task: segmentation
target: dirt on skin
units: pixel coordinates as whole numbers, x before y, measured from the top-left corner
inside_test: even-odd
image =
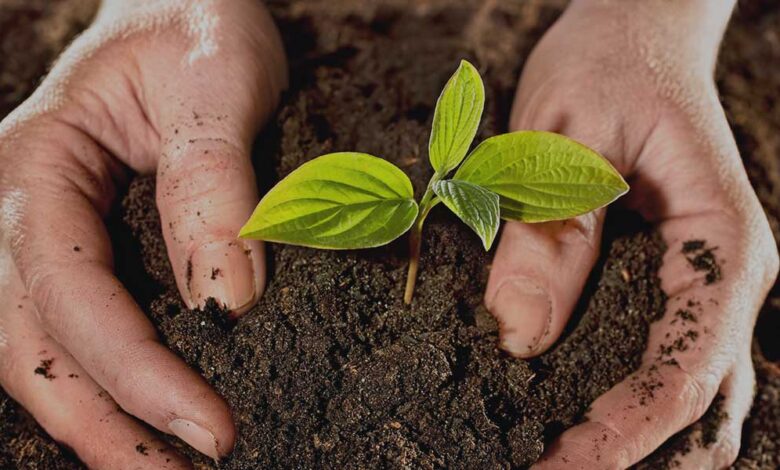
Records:
[[[179,298],[160,232],[152,178],[137,178],[111,221],[119,274],[151,317],[167,344],[208,379],[232,406],[240,432],[236,450],[219,468],[523,468],[538,458],[545,444],[581,418],[592,400],[636,369],[645,347],[649,324],[663,313],[665,297],[656,276],[665,247],[663,241],[627,212],[611,211],[602,255],[565,337],[551,352],[531,361],[511,359],[496,349],[497,325],[480,303],[491,255],[484,253],[476,237],[444,210],[435,209],[426,225],[420,276],[413,306],[402,304],[406,260],[403,240],[376,250],[335,252],[277,245],[268,246],[270,283],[260,304],[234,324],[212,304],[203,311],[187,311]],[[419,193],[430,175],[425,149],[435,97],[460,57],[479,64],[487,83],[487,108],[478,139],[504,131],[518,70],[536,40],[559,14],[564,1],[472,2],[452,0],[362,2],[270,1],[286,42],[293,82],[275,121],[258,139],[254,156],[262,190],[310,158],[330,151],[355,149],[383,156],[407,171]],[[717,80],[751,178],[778,235],[780,211],[780,106],[775,106],[780,78],[767,63],[780,63],[780,7],[769,1],[743,2],[727,36]],[[755,357],[758,377],[757,399],[745,426],[744,443],[736,469],[770,469],[780,464],[780,372],[758,352],[780,359],[776,337],[780,307],[780,289],[776,285],[763,309]],[[75,459],[49,440],[22,409],[0,392],[0,468],[78,468]],[[686,327],[658,351],[659,365],[632,383],[640,407],[663,383],[657,368],[676,366],[670,356],[697,341],[696,319],[702,307],[693,302],[673,315]],[[640,469],[674,467],[677,455],[712,442],[722,416],[717,400],[706,416],[639,465]],[[54,52],[32,58],[0,27],[0,46],[26,64],[8,81],[24,93],[0,96],[5,112],[31,90],[31,69],[41,74]],[[704,242],[668,248],[690,251],[693,266],[718,274],[717,252]],[[0,3],[0,24],[12,23],[16,2]],[[190,452],[199,467],[210,468],[214,464]],[[64,42],[36,46],[55,52]],[[51,19],[36,2],[39,17]],[[137,442],[126,443],[142,455]]]

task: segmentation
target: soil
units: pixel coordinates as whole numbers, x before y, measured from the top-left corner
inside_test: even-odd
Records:
[[[237,322],[232,322],[212,303],[202,311],[188,311],[180,301],[166,255],[154,202],[154,178],[137,177],[109,221],[115,244],[118,273],[158,328],[165,342],[208,379],[233,407],[240,434],[235,452],[219,468],[523,468],[536,460],[547,442],[581,419],[591,401],[638,367],[650,323],[660,317],[666,304],[657,273],[666,244],[637,217],[617,209],[609,213],[601,258],[566,334],[551,352],[529,361],[511,359],[496,349],[497,326],[480,302],[492,254],[484,252],[475,236],[441,209],[432,212],[425,230],[421,270],[414,304],[407,308],[402,301],[406,265],[403,241],[376,250],[336,252],[277,245],[268,246],[270,281],[261,303]],[[504,131],[517,73],[533,44],[561,11],[564,1],[481,2],[457,0],[403,0],[322,2],[313,0],[269,1],[285,38],[294,80],[275,121],[258,137],[254,156],[262,190],[310,158],[334,150],[357,149],[388,158],[409,173],[419,194],[430,174],[424,151],[435,98],[458,58],[469,58],[484,67],[488,106],[479,139]],[[780,78],[767,64],[780,63],[780,6],[770,1],[743,1],[727,34],[718,75],[723,101],[753,183],[780,240]],[[81,0],[54,2],[0,2],[0,117],[30,92],[52,57],[90,18],[89,8],[76,15],[65,7]],[[738,469],[767,469],[780,467],[780,285],[775,286],[762,310],[754,351],[758,385],[756,401],[745,425]],[[0,468],[79,468],[78,462],[43,433],[26,413],[0,391]],[[697,446],[710,446],[723,416],[717,399],[703,419],[673,438],[638,468],[674,468],[677,456]],[[688,328],[658,351],[659,367],[676,367],[669,355],[697,341],[696,318],[702,307],[693,302],[673,315]],[[667,248],[686,252],[692,268],[704,270],[710,283],[722,276],[716,249],[703,240]],[[641,406],[663,384],[657,369],[631,383]],[[57,20],[66,25],[57,40],[31,33]],[[213,464],[191,453],[200,467],[211,468]],[[42,362],[40,375],[51,375]]]

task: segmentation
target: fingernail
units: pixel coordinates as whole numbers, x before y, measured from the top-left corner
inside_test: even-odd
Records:
[[[500,286],[491,303],[489,309],[499,322],[500,326],[500,347],[515,356],[526,357],[533,354],[548,332],[551,319],[551,301],[548,293],[536,284],[525,280],[507,280]]]
[[[207,430],[188,420],[182,419],[173,419],[168,425],[170,431],[182,440],[200,452],[216,460],[220,458],[217,448],[217,441],[213,434]]]
[[[203,306],[208,298],[212,297],[219,303],[231,310],[239,310],[255,301],[257,295],[254,270],[250,250],[239,240],[209,242],[203,245],[195,251],[190,259],[189,287],[192,305]]]

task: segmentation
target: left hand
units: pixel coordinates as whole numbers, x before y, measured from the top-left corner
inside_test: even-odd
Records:
[[[701,0],[676,3],[651,0],[638,7],[617,2],[575,1],[541,41],[526,64],[516,97],[511,128],[558,131],[590,146],[606,156],[633,184],[626,202],[658,226],[669,247],[659,276],[669,297],[666,316],[651,326],[647,350],[640,369],[596,400],[587,415],[588,421],[565,431],[546,453],[538,468],[626,468],[648,455],[670,437],[701,417],[719,392],[725,397],[722,406],[727,415],[713,446],[695,450],[680,459],[684,468],[720,468],[732,464],[739,450],[742,422],[752,403],[754,375],[749,349],[757,313],[778,272],[778,254],[766,217],[750,185],[711,78],[718,44],[728,14]],[[499,244],[484,300],[501,325],[501,347],[517,357],[530,357],[546,351],[560,337],[598,255],[604,213],[603,209],[570,221],[539,224],[507,223]],[[693,270],[681,250],[683,241],[705,239],[723,266],[722,278],[709,283],[704,272]],[[662,384],[640,407],[631,385],[648,378]],[[675,314],[691,301],[702,304],[696,322],[675,321]],[[660,348],[683,337],[681,345],[662,352]],[[695,344],[688,335],[698,335]]]
[[[130,169],[140,173],[157,174],[157,204],[171,266],[184,301],[193,308],[213,298],[236,315],[248,311],[261,295],[265,279],[264,250],[259,242],[236,241],[236,235],[257,202],[257,190],[250,157],[251,144],[259,127],[271,115],[287,77],[283,46],[270,16],[258,0],[104,0],[94,23],[65,51],[35,93],[0,124],[0,386],[29,412],[54,439],[71,448],[89,468],[189,468],[191,463],[177,454],[142,423],[174,435],[216,460],[232,452],[236,433],[230,409],[204,379],[161,343],[154,327],[113,272],[113,250],[103,221]]]

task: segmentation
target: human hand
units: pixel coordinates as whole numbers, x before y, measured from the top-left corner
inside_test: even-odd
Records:
[[[765,216],[747,178],[712,80],[718,45],[734,2],[691,1],[673,3],[655,0],[638,3],[577,0],[544,37],[527,62],[518,89],[511,124],[512,129],[535,129],[561,132],[602,152],[633,184],[626,203],[657,225],[669,247],[660,274],[668,299],[666,316],[651,326],[648,347],[639,370],[596,400],[587,414],[587,421],[564,432],[536,466],[540,468],[625,468],[648,455],[672,435],[700,418],[718,393],[724,396],[722,406],[727,416],[712,447],[696,449],[679,459],[683,468],[721,468],[735,461],[739,448],[742,423],[752,403],[754,378],[750,350],[755,317],[778,272],[778,252]],[[530,225],[508,222],[498,247],[484,300],[500,323],[501,347],[517,357],[530,357],[549,349],[561,334],[598,255],[604,210],[567,222]],[[683,241],[704,240],[723,268],[720,274],[693,270],[687,258],[707,252],[682,253]],[[635,384],[650,380],[662,385],[649,396],[636,396]],[[689,309],[688,302],[702,305],[695,321],[677,319],[676,312]]]
[[[193,308],[212,296],[237,315],[250,308],[264,288],[264,254],[260,243],[236,240],[236,235],[258,200],[249,153],[257,129],[271,113],[286,82],[286,65],[280,40],[271,19],[260,2],[247,0],[167,0],[145,1],[106,0],[91,27],[70,46],[35,93],[0,124],[0,376],[2,387],[28,410],[53,438],[72,448],[88,466],[103,468],[181,468],[190,465],[134,418],[138,418],[163,432],[175,434],[198,450],[214,458],[228,454],[234,445],[235,431],[228,406],[199,375],[158,342],[154,328],[112,272],[111,245],[101,218],[105,215],[128,168],[141,173],[157,173],[157,200],[169,256],[183,299]]]

